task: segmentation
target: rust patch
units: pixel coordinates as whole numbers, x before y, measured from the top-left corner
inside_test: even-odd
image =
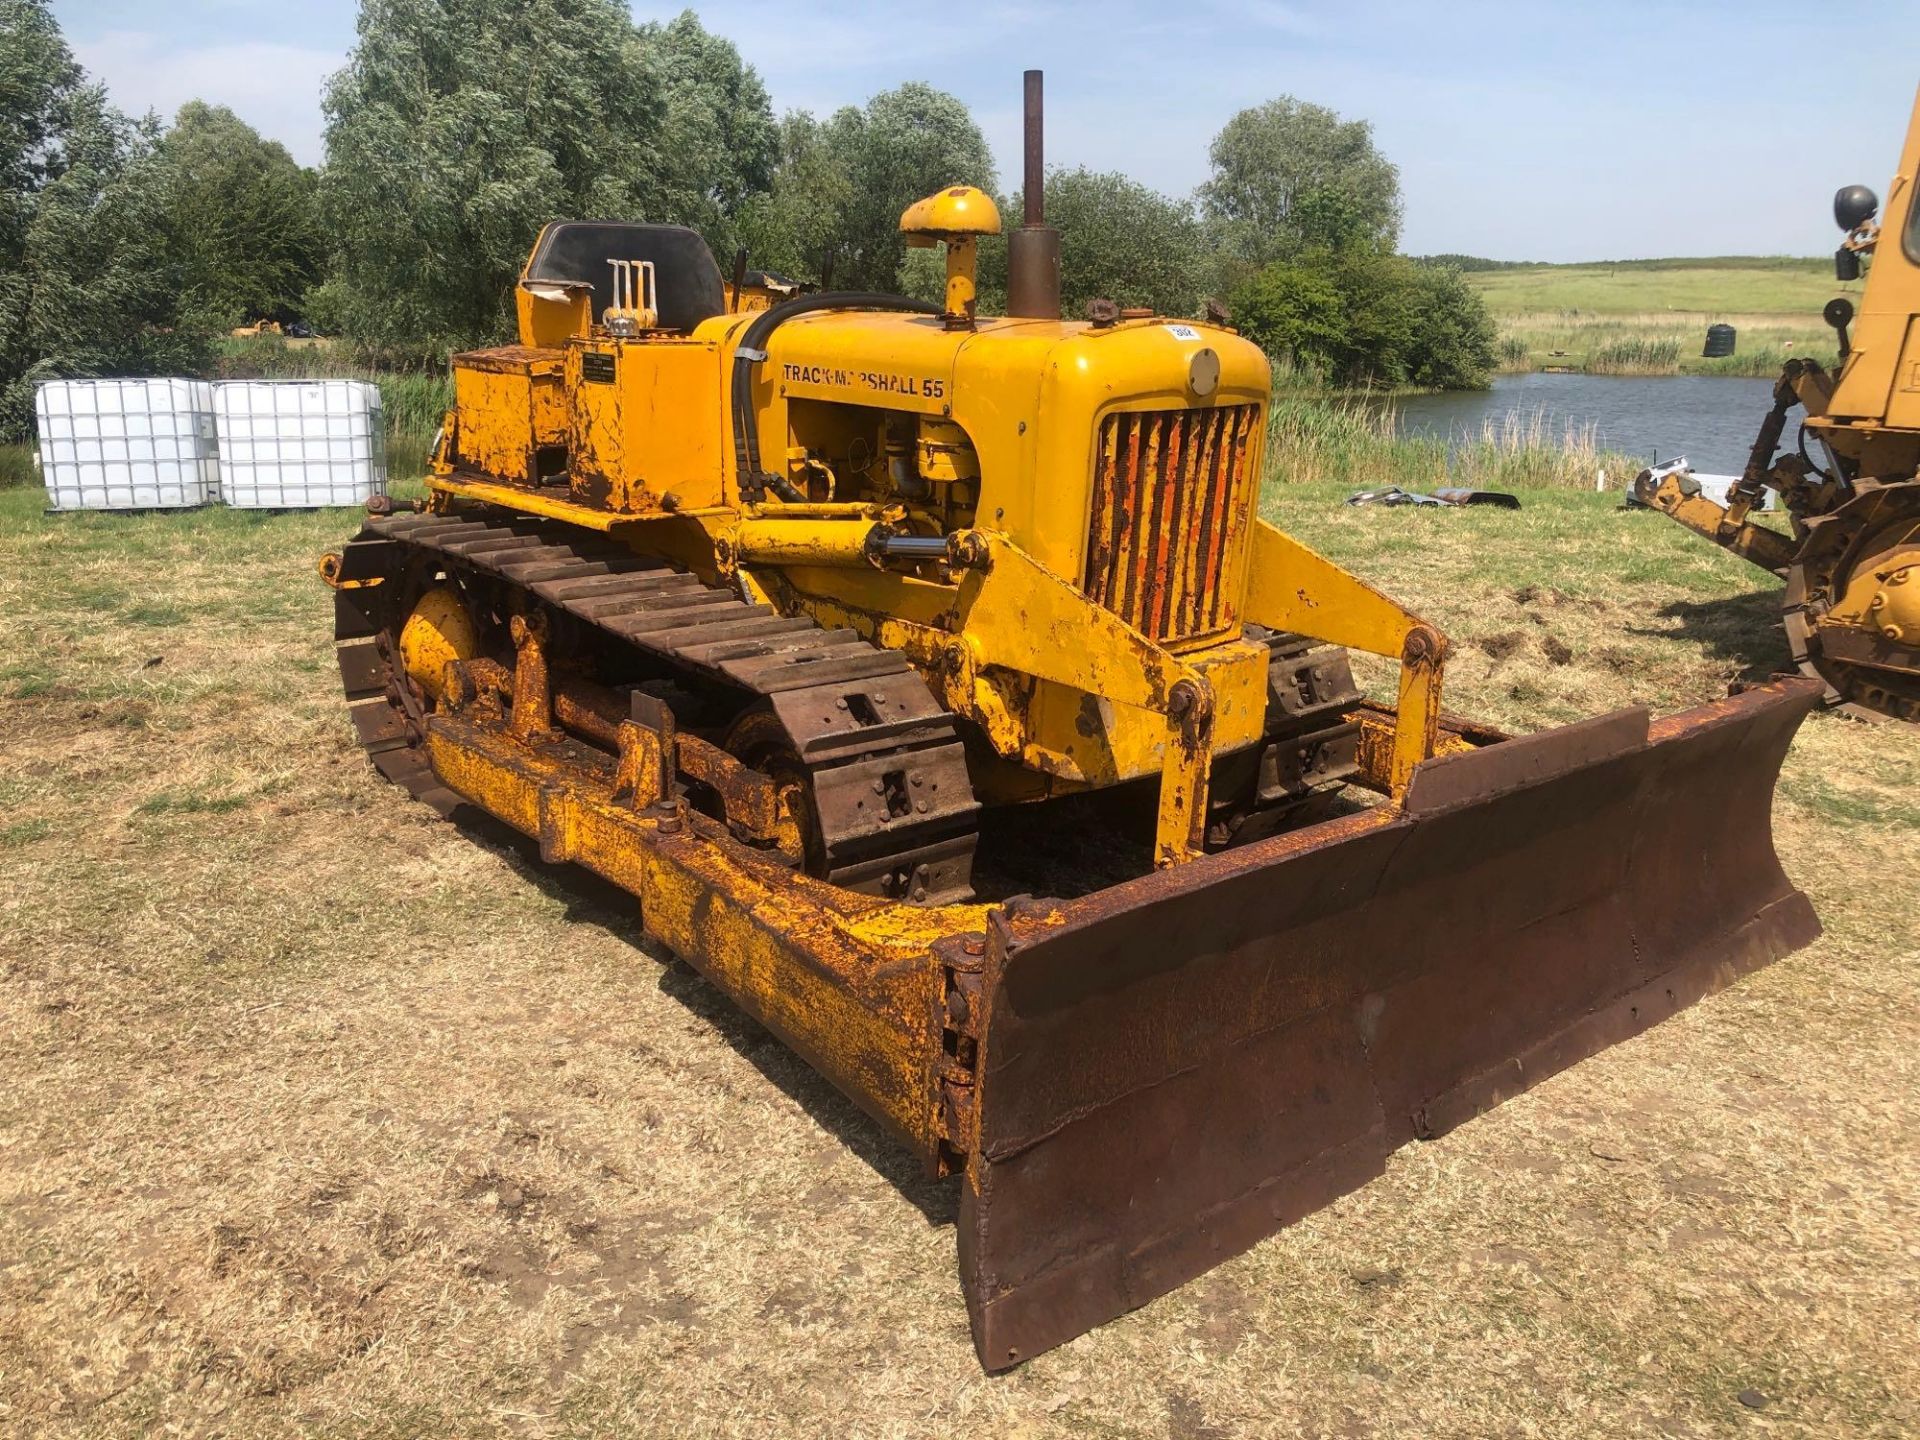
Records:
[[[1155,641],[1213,632],[1231,621],[1231,601],[1225,593],[1234,516],[1248,502],[1250,441],[1258,427],[1259,405],[1236,405],[1211,408],[1117,413],[1103,421],[1097,452],[1083,592]]]

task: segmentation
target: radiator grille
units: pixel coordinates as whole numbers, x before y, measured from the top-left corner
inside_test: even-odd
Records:
[[[1257,403],[1202,409],[1115,413],[1103,422],[1096,459],[1084,592],[1156,641],[1212,632],[1233,623],[1235,607],[1222,582],[1248,496],[1250,464],[1262,409]]]

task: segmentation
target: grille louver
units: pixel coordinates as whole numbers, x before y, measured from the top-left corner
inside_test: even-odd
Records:
[[[1158,642],[1225,629],[1237,617],[1222,582],[1245,502],[1261,406],[1246,404],[1207,409],[1124,412],[1111,415],[1101,424],[1083,590],[1091,598]]]

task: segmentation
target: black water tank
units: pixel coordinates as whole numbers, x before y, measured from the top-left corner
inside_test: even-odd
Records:
[[[1735,353],[1736,339],[1736,328],[1723,322],[1708,326],[1703,352],[1703,358],[1722,358],[1731,356]]]

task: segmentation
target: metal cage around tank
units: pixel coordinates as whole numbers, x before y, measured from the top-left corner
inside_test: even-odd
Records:
[[[386,491],[387,474],[384,417],[379,388],[371,382],[339,379],[233,381],[215,386],[214,400],[219,436],[220,496],[231,507],[268,509],[354,506]]]
[[[40,461],[51,507],[57,510],[133,510],[194,508],[217,500],[217,451],[213,388],[208,382],[178,378],[52,379],[37,386],[36,415]]]

